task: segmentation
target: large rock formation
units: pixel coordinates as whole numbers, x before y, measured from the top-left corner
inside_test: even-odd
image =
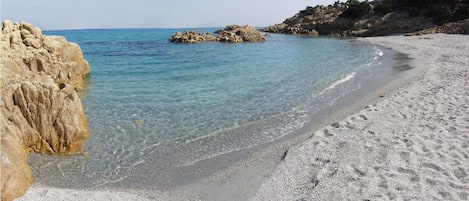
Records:
[[[66,41],[64,37],[43,35],[40,29],[27,23],[13,23],[9,21],[4,21],[0,37],[0,49],[1,53],[0,68],[0,89],[1,97],[0,101],[1,163],[1,201],[8,201],[23,195],[32,182],[32,173],[26,162],[28,153],[33,152],[52,154],[58,153],[65,154],[71,154],[81,152],[82,140],[88,136],[87,123],[77,91],[83,88],[83,80],[90,72],[89,64],[83,57],[82,51],[77,44]]]
[[[417,32],[421,30],[428,30],[425,32],[458,33],[469,33],[465,28],[464,21],[460,23],[453,23],[453,22],[469,18],[469,6],[467,2],[452,5],[446,1],[421,2],[416,0],[395,0],[365,1],[349,0],[344,3],[337,2],[333,5],[325,6],[308,7],[292,17],[286,19],[282,23],[267,27],[263,31],[267,32],[289,34],[326,35],[345,36],[376,36],[396,34]],[[450,23],[450,25],[439,26],[446,23]]]
[[[209,42],[213,42],[213,41],[234,43],[245,42],[262,42],[266,40],[259,31],[253,27],[249,25],[239,26],[241,25],[231,25],[224,28],[226,29],[215,31],[215,36],[208,33],[199,33],[192,31],[182,33],[178,32],[170,37],[170,41],[177,43],[190,43]]]
[[[263,29],[263,31],[272,33],[295,34],[304,34],[311,35],[315,36],[319,34],[317,30],[317,26],[324,24],[332,24],[346,8],[345,4],[337,4],[334,6],[324,6],[308,7],[304,10],[302,10],[298,13],[292,17],[288,18],[281,23],[270,26]]]

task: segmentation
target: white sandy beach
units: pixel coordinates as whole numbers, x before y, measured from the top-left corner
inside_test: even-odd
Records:
[[[422,75],[415,78],[412,82],[385,96],[383,100],[367,107],[335,124],[316,131],[310,139],[290,149],[284,160],[263,184],[254,200],[465,200],[469,200],[469,36],[437,34],[409,37],[399,36],[368,38],[363,41],[379,44],[409,55],[415,59],[411,66],[420,68]]]
[[[252,200],[270,200],[287,201],[302,200],[469,200],[469,35],[454,35],[436,34],[409,37],[399,36],[364,38],[359,40],[392,48],[415,59],[411,64],[415,71],[415,76],[398,85],[391,86],[380,92],[384,97],[376,97],[376,104],[369,105],[355,114],[346,117],[340,121],[317,131],[312,131],[309,139],[289,149],[286,156],[265,179],[259,190],[257,185],[253,185],[251,194],[256,195]],[[73,201],[92,200],[198,200],[193,198],[174,197],[177,192],[157,193],[153,192],[151,196],[145,194],[110,191],[91,191],[48,188],[32,186],[21,200],[25,201],[52,200],[69,200]],[[239,180],[239,185],[249,185]]]

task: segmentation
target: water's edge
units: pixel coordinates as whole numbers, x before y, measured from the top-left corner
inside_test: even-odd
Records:
[[[384,52],[383,61],[384,65],[379,69],[375,69],[377,73],[364,83],[367,87],[364,87],[336,100],[333,105],[318,112],[317,117],[293,134],[285,136],[274,141],[257,146],[224,154],[175,170],[172,179],[177,182],[176,189],[172,191],[185,196],[201,198],[203,200],[238,200],[238,198],[245,200],[250,200],[255,194],[262,183],[282,160],[288,152],[289,148],[298,144],[309,138],[313,138],[315,131],[325,126],[338,122],[344,118],[361,110],[367,106],[378,102],[388,94],[392,93],[400,87],[414,79],[423,70],[411,68],[410,64],[413,59],[406,55],[386,47],[376,45],[352,39],[350,42],[362,43],[378,47]],[[132,192],[139,192],[148,195],[152,195],[151,191],[143,190],[140,189]],[[246,181],[250,181],[249,185],[240,185]]]
[[[410,59],[406,56],[385,48],[379,47],[385,55],[381,58],[382,64],[368,72],[370,74],[348,74],[327,88],[333,88],[353,78],[365,79],[359,88],[348,92],[334,99],[331,104],[321,103],[327,107],[318,109],[311,119],[284,135],[270,141],[264,142],[238,149],[233,149],[200,159],[194,160],[190,157],[195,154],[193,148],[209,142],[196,140],[189,141],[177,149],[177,154],[168,149],[168,153],[148,153],[144,162],[139,163],[131,171],[124,173],[133,176],[111,183],[104,183],[100,186],[92,186],[93,189],[100,188],[106,189],[111,188],[141,191],[151,194],[152,190],[163,190],[185,192],[193,193],[209,180],[215,175],[221,180],[228,178],[232,175],[241,173],[252,178],[258,182],[274,167],[288,147],[293,145],[311,136],[313,131],[323,126],[334,122],[372,102],[377,100],[383,91],[389,90],[392,82],[408,72]],[[224,140],[234,140],[238,135],[233,138],[224,138]],[[78,185],[85,189],[87,185]],[[210,185],[205,188],[214,188]],[[178,156],[176,162],[174,156]],[[227,186],[231,182],[225,182]]]

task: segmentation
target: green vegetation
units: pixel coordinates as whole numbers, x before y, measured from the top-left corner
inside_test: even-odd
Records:
[[[454,14],[455,21],[456,20],[460,20],[469,18],[469,6],[465,6],[467,7],[461,7],[456,10]]]
[[[314,13],[314,8],[310,6],[307,6],[305,9],[300,11],[300,14],[305,15],[313,15]]]
[[[346,8],[338,17],[355,20],[369,16],[378,15],[383,15],[397,11],[406,11],[409,13],[409,17],[423,17],[432,18],[435,24],[441,24],[453,21],[457,21],[469,18],[469,0],[384,0],[374,1],[348,0],[344,3],[337,1],[332,6]],[[305,9],[300,11],[300,15],[315,15],[316,7],[307,6]]]
[[[393,11],[393,7],[391,2],[387,1],[388,2],[385,2],[375,5],[373,9],[374,13],[379,14],[384,14],[382,15],[389,13]]]
[[[363,2],[359,2],[358,0],[348,0],[346,3],[348,7],[340,16],[340,17],[347,18],[355,19],[360,18],[366,15],[371,11],[371,7],[369,2],[367,0]]]
[[[469,0],[385,0],[378,2],[373,2],[374,6],[372,11],[376,14],[384,14],[395,11],[401,10],[405,10],[409,11],[410,17],[415,17],[422,16],[432,18],[436,24],[441,24],[447,22],[460,20],[469,18]]]
[[[434,3],[439,0],[397,0],[397,2],[396,2],[399,6],[400,7],[409,7],[422,8],[426,8],[430,5]]]

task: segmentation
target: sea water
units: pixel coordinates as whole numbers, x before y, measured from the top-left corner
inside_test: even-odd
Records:
[[[82,101],[88,121],[90,137],[83,145],[89,156],[49,157],[34,155],[30,159],[37,183],[62,187],[86,186],[91,187],[115,183],[133,176],[132,170],[153,165],[167,168],[188,166],[202,160],[228,153],[261,145],[292,134],[304,127],[324,106],[333,104],[336,100],[361,88],[364,80],[371,76],[372,69],[379,68],[383,52],[378,47],[334,38],[281,35],[272,34],[266,37],[266,42],[233,44],[229,43],[173,44],[167,40],[170,36],[181,29],[113,29],[99,30],[45,31],[46,35],[61,35],[81,46],[85,59],[90,62],[91,72],[86,89],[82,93]],[[212,32],[216,29],[195,29],[200,32]]]

